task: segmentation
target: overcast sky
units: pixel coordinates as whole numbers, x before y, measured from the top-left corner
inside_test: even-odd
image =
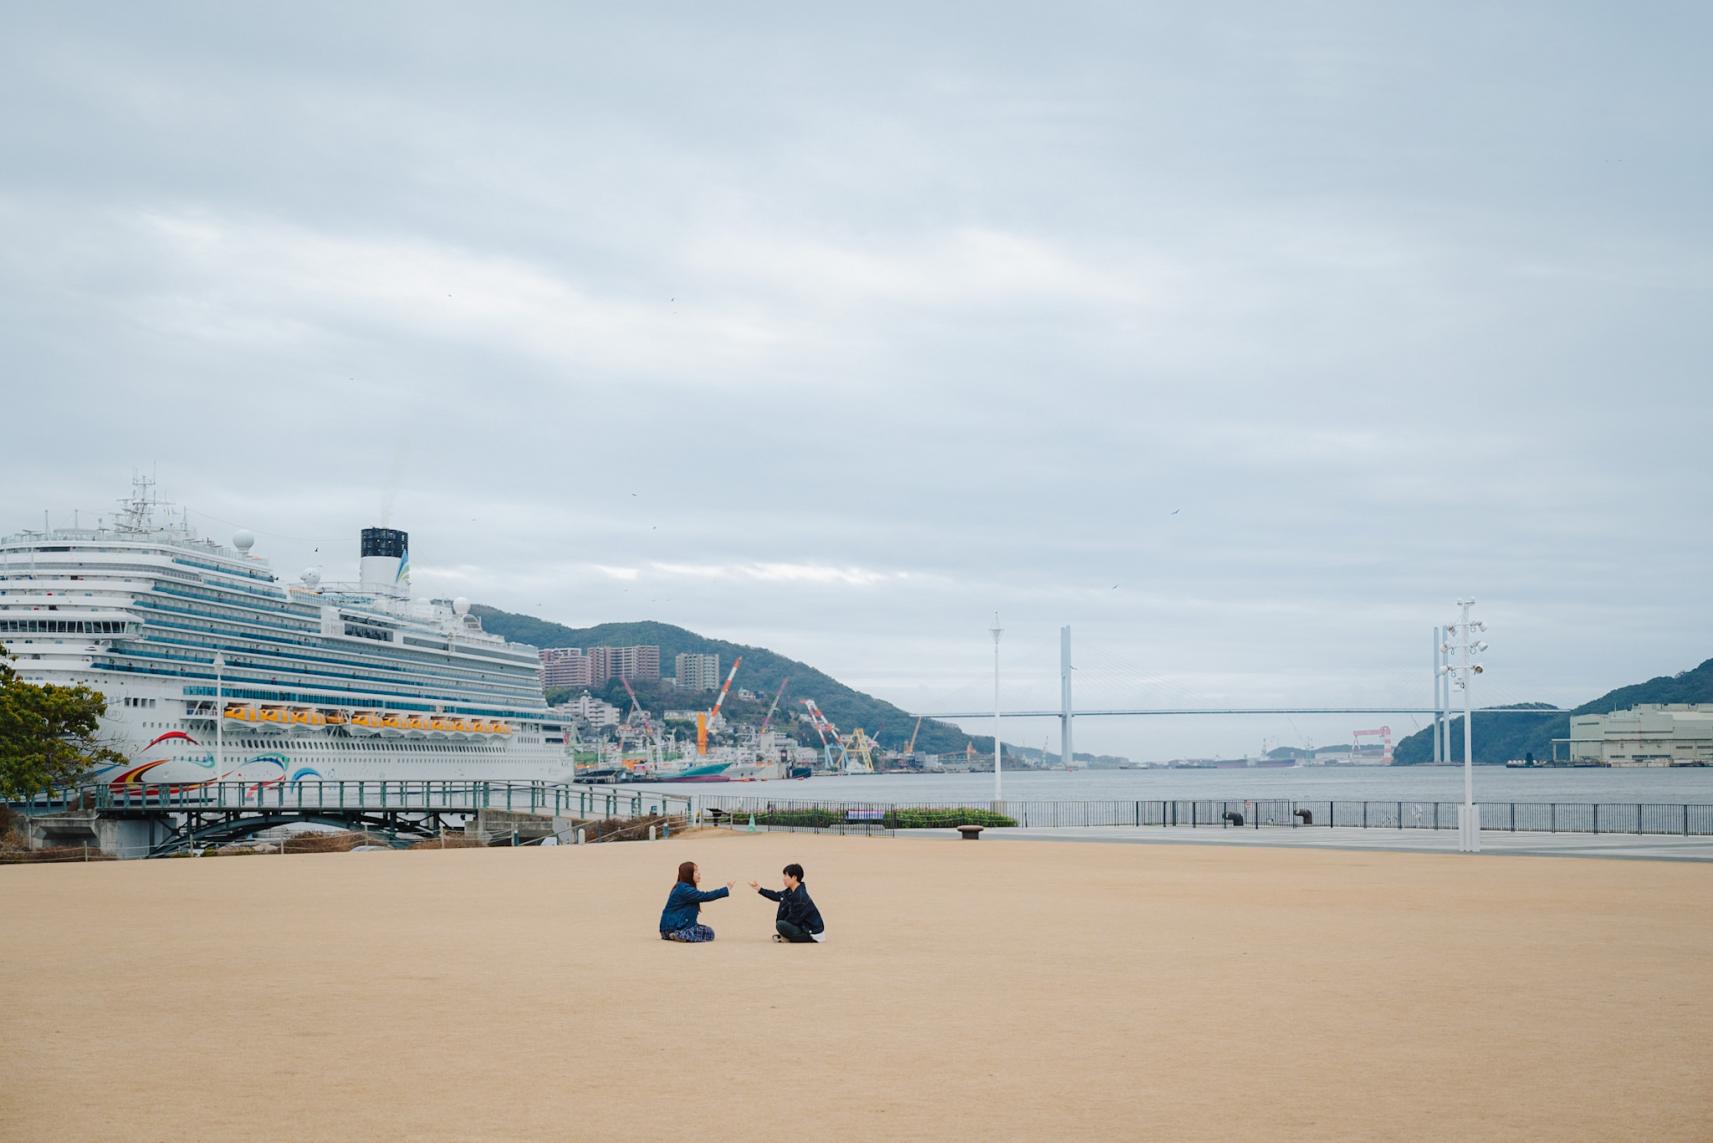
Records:
[[[107,510],[139,465],[212,537],[248,526],[280,572],[350,573],[360,527],[385,521],[411,531],[416,586],[578,625],[647,617],[787,653],[914,710],[991,703],[992,613],[1001,613],[1006,704],[1055,705],[1058,625],[1075,626],[1081,705],[1427,703],[1433,628],[1469,593],[1492,628],[1479,699],[1568,702],[1713,656],[1713,394],[1713,83],[1704,56],[1713,25],[1705,4],[1373,4],[851,5],[211,5],[14,5],[0,52],[0,336],[5,346],[0,531]],[[1343,741],[1361,718],[1082,723],[1078,746],[1148,758]],[[1008,736],[1037,745],[1054,731],[1043,723]]]

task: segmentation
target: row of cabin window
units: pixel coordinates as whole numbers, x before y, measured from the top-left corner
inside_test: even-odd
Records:
[[[121,621],[25,620],[0,620],[0,631],[22,633],[67,634],[116,634],[124,632],[126,624]]]

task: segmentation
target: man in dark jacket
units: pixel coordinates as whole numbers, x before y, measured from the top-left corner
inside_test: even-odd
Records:
[[[804,870],[800,864],[792,863],[783,868],[784,890],[763,889],[756,881],[749,884],[762,896],[778,903],[775,941],[790,943],[816,943],[816,936],[823,933],[825,928],[821,915],[804,885]]]

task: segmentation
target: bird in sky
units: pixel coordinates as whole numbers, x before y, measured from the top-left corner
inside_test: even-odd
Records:
[[[1177,516],[1181,512],[1181,508],[1172,510],[1172,511],[1169,515],[1173,516]]]

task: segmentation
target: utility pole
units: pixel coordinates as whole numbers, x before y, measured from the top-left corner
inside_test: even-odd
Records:
[[[998,612],[994,613],[994,626],[990,629],[994,642],[994,793],[993,797],[996,811],[1003,797],[1002,788],[1002,752],[1000,732],[1001,722],[1000,693],[1000,663],[999,652],[1002,629],[999,624]]]
[[[1480,814],[1473,798],[1472,715],[1472,677],[1484,672],[1483,665],[1473,661],[1473,656],[1488,649],[1488,644],[1476,638],[1476,633],[1486,631],[1484,623],[1470,620],[1470,611],[1476,601],[1472,597],[1457,600],[1461,613],[1461,622],[1446,629],[1456,642],[1449,639],[1441,645],[1445,653],[1457,652],[1460,661],[1446,666],[1445,671],[1451,685],[1461,689],[1463,696],[1463,739],[1464,799],[1459,816],[1459,849],[1464,852],[1480,852]]]
[[[215,710],[216,728],[215,793],[218,798],[221,790],[220,782],[224,772],[223,728],[224,718],[223,683],[223,671],[226,665],[223,653],[217,651],[213,658],[216,686],[216,706]]]
[[[1442,752],[1443,740],[1444,691],[1445,681],[1443,674],[1444,656],[1442,645],[1445,641],[1445,633],[1443,628],[1436,625],[1434,629],[1434,665],[1433,672],[1434,694],[1434,706],[1432,760],[1435,765],[1445,760]]]
[[[1061,761],[1068,772],[1074,767],[1071,626],[1061,626]]]

